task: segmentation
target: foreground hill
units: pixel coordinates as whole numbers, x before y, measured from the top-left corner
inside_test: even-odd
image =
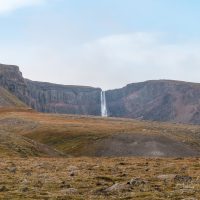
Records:
[[[0,156],[18,157],[29,157],[34,156],[34,157],[38,156],[42,157],[41,156],[51,157],[54,156],[58,157],[62,154],[57,151],[46,145],[39,143],[35,141],[19,135],[11,132],[5,131],[0,130]],[[12,122],[9,126],[13,126],[14,123],[18,123],[13,121]],[[1,124],[2,126],[2,121]]]
[[[199,178],[200,168],[200,132],[199,134],[200,126],[141,121],[128,119],[112,118],[104,118],[88,116],[46,114],[38,113],[26,108],[0,108],[0,169],[1,173],[0,178],[0,199],[8,200],[13,199],[19,200],[26,199],[30,200],[41,199],[65,199],[69,200],[88,199],[106,200],[115,199],[135,199],[139,200],[148,199],[156,199],[160,200],[169,199],[183,199],[187,200],[200,198],[200,182]]]
[[[34,127],[34,123],[31,123],[31,124],[27,122],[23,123],[23,119],[19,120],[18,119],[18,118],[14,116],[18,113],[27,113],[30,115],[36,113],[31,109],[29,108],[16,97],[8,92],[8,91],[0,87],[0,143],[0,156],[12,156],[10,157],[19,156],[23,157],[36,156],[61,156],[61,153],[50,147],[44,144],[35,141],[21,135],[19,133],[20,130],[16,127],[21,126],[23,126],[24,129],[28,128],[30,129]],[[6,118],[8,114],[9,112],[10,117]],[[24,117],[26,117],[25,114]]]
[[[44,114],[22,109],[11,109],[9,110],[0,112],[0,168],[1,173],[0,178],[2,180],[0,184],[0,199],[8,200],[13,199],[19,200],[26,199],[30,200],[41,199],[65,199],[69,200],[88,199],[106,200],[115,199],[133,199],[142,200],[147,199],[168,200],[175,199],[200,199],[200,182],[199,178],[200,168],[200,141],[199,126],[141,121],[111,118],[107,119],[92,117],[69,115],[56,115]]]
[[[88,117],[72,115],[56,115],[44,114],[22,110],[17,112],[11,110],[9,111],[0,112],[0,130],[2,133],[8,133],[34,141],[38,144],[42,144],[47,146],[51,149],[61,152],[65,156],[143,156],[154,157],[159,156],[163,157],[188,156],[200,156],[200,143],[199,126],[163,123],[111,118],[106,119],[95,117]]]

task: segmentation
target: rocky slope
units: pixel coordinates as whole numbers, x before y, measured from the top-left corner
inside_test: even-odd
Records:
[[[30,93],[31,98],[35,100],[31,102],[33,103],[30,105],[35,109],[42,112],[57,113],[77,114],[88,115],[100,115],[100,94],[101,90],[97,88],[88,87],[80,86],[67,86],[48,83],[29,81],[31,80],[26,80],[27,85]]]
[[[5,89],[0,86],[0,108],[8,108],[12,107],[17,108],[15,107],[19,108],[23,108],[27,107],[26,105],[15,96],[9,92]]]
[[[128,119],[106,118],[75,115],[69,115],[47,114],[35,112],[13,112],[0,112],[0,133],[9,133],[20,137],[19,139],[27,138],[32,141],[34,141],[38,144],[42,144],[61,153],[66,156],[93,156],[97,157],[106,156],[112,157],[131,156],[164,157],[177,157],[200,156],[200,135],[199,130],[200,126],[154,122],[150,122]],[[23,148],[25,144],[22,142],[19,148]],[[0,148],[2,143],[1,134],[0,135]],[[11,143],[10,139],[8,144],[3,143],[7,146]]]
[[[0,86],[4,88],[24,102],[29,106],[41,112],[46,112],[61,113],[72,114],[95,115],[100,115],[100,95],[101,89],[97,88],[78,86],[67,86],[48,83],[30,81],[23,78],[22,74],[17,66],[9,65],[4,65],[0,64]]]
[[[148,120],[164,121],[200,124],[200,84],[177,81],[163,80],[156,81],[146,81],[146,82],[130,84],[123,88],[119,89],[106,91],[107,108],[108,110],[109,116],[120,117],[134,118]],[[96,88],[80,86],[69,86],[38,82],[27,80],[23,78],[22,74],[17,66],[4,65],[0,64],[0,86],[6,89],[28,105],[29,106],[41,112],[56,113],[75,114],[90,115],[101,115],[101,100],[100,96],[101,90],[100,88]]]
[[[131,84],[121,89],[106,91],[107,104],[110,116],[120,117],[124,117],[137,118],[147,120],[166,121],[188,123],[200,123],[200,84],[191,83],[178,81],[162,80],[156,81],[148,81],[140,83]]]
[[[21,136],[20,135],[3,131],[0,128],[0,154],[1,156],[5,156],[5,155],[13,157],[14,156],[26,157],[33,156],[48,156],[52,157],[57,156],[61,156],[62,154],[54,149],[53,149],[46,145],[38,143],[25,137]],[[0,121],[0,124],[3,124],[4,122],[5,121]],[[13,121],[12,125],[16,123],[14,120]]]
[[[12,65],[6,65],[0,64],[0,86],[6,89],[16,96],[21,100],[27,104],[29,104],[30,100],[30,98],[28,92],[27,86],[21,72],[20,71],[18,66]]]

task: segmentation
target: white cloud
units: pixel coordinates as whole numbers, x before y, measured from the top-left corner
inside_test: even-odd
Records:
[[[41,3],[45,0],[0,0],[0,13],[4,13],[12,11],[22,7],[36,5]]]
[[[88,42],[84,44],[70,45],[66,43],[60,46],[56,46],[52,38],[48,38],[49,43],[40,44],[35,40],[33,45],[25,46],[4,46],[0,52],[0,61],[2,62],[20,65],[22,71],[26,77],[34,80],[55,82],[64,84],[87,85],[100,87],[107,89],[122,87],[129,83],[143,81],[151,79],[172,79],[196,82],[200,82],[199,74],[200,74],[200,41],[188,41],[170,42],[166,35],[155,33],[146,33],[135,33],[129,34],[113,35]],[[64,42],[63,37],[60,37],[60,43]],[[59,43],[58,38],[55,39]]]
[[[92,86],[92,83],[107,88],[114,88],[123,86],[129,83],[148,80],[151,79],[173,79],[200,82],[200,79],[198,75],[200,72],[200,59],[199,55],[200,49],[200,42],[188,42],[174,43],[164,42],[168,40],[164,35],[155,33],[135,33],[129,34],[115,35],[99,39],[76,48],[65,58],[65,65],[72,67],[68,71],[75,74],[78,74],[80,80],[88,77],[88,80],[83,80]]]

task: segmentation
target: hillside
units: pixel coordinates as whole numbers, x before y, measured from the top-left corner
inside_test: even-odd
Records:
[[[32,108],[36,109],[37,111],[49,113],[74,114],[93,115],[100,115],[100,96],[101,88],[95,88],[83,86],[70,86],[41,82],[31,81],[26,79],[27,89],[28,87],[29,94],[32,100],[31,104]]]
[[[32,200],[37,199],[95,199],[99,200],[116,199],[157,199],[162,200],[200,198],[199,191],[200,152],[200,127],[193,125],[176,124],[142,121],[118,118],[105,118],[88,116],[47,114],[39,113],[26,109],[12,109],[0,111],[0,155],[1,159],[0,166],[1,175],[0,194],[0,199]]]
[[[110,116],[119,117],[124,117],[140,119],[158,121],[178,122],[183,123],[189,123],[200,124],[200,84],[186,82],[166,80],[156,80],[154,81],[149,81],[137,83],[130,84],[123,88],[114,90],[107,91],[106,94],[108,110]]]
[[[8,65],[0,64],[0,86],[7,90],[14,95],[20,100],[22,101],[28,105],[31,100],[29,96],[27,86],[21,72],[20,71],[18,66],[12,65]]]
[[[20,126],[23,126],[23,130],[28,128],[29,130],[34,128],[35,124],[34,122],[32,123],[31,124],[24,120],[25,119],[27,114],[32,115],[36,114],[35,112],[28,108],[15,97],[12,96],[14,95],[10,95],[7,91],[3,89],[3,90],[0,90],[2,92],[3,91],[3,96],[2,93],[1,93],[0,102],[1,103],[0,110],[0,156],[20,157],[41,156],[59,156],[62,154],[61,153],[46,145],[30,139],[19,134],[21,130],[16,127]],[[20,120],[16,117],[17,113],[21,113],[22,111],[25,115],[23,116],[25,117]],[[4,105],[2,99],[6,101]],[[6,116],[9,115],[8,119],[4,116]],[[6,107],[2,106],[5,105]]]
[[[0,112],[0,154],[1,160],[0,165],[1,177],[0,192],[0,199],[14,199],[18,200],[25,199],[95,199],[99,200],[114,199],[157,199],[161,200],[168,199],[183,199],[200,198],[199,193],[200,186],[199,181],[200,161],[198,157],[200,156],[200,126],[141,121],[128,119],[114,118],[104,118],[88,116],[45,114],[35,112],[28,110],[18,109],[14,109]]]
[[[0,108],[5,107],[12,107],[16,108],[16,107],[20,108],[25,107],[23,108],[27,107],[26,104],[21,101],[15,96],[9,92],[5,89],[0,86]]]
[[[70,115],[54,115],[20,111],[16,112],[13,111],[0,113],[0,131],[7,132],[28,138],[38,143],[43,144],[62,153],[66,156],[148,156],[152,157],[159,156],[163,157],[186,156],[196,156],[200,155],[200,143],[199,126],[173,124],[120,119],[112,118],[107,119]],[[12,123],[15,126],[11,126]]]
[[[62,155],[57,151],[53,149],[46,145],[39,143],[35,141],[19,135],[14,133],[11,133],[7,131],[4,131],[0,130],[0,156],[3,157],[7,156],[12,157],[36,157],[40,156],[47,157],[57,156],[58,157]],[[16,121],[12,121],[12,124],[10,121],[10,126],[18,122]],[[3,122],[1,120],[0,124],[2,125]]]
[[[10,65],[6,65],[0,64],[0,86],[6,89],[11,93],[17,97],[29,106],[36,110],[41,112],[54,113],[76,114],[91,115],[100,115],[100,95],[101,89],[97,88],[82,86],[69,86],[40,82],[33,81],[23,78],[22,74],[20,71],[18,66]]]
[[[116,117],[139,119],[155,121],[173,122],[195,124],[200,124],[200,84],[179,81],[167,80],[155,80],[130,84],[120,89],[110,90],[105,92],[107,108],[109,116]],[[0,64],[0,87],[4,88],[14,95],[30,107],[40,112],[51,113],[86,115],[101,116],[101,89],[92,87],[63,85],[33,81],[23,78],[22,74],[17,66],[5,65]]]

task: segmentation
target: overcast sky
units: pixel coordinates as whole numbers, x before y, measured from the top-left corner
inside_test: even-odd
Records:
[[[200,28],[199,24],[200,14],[200,0],[0,0],[0,63],[11,64],[18,65],[23,73],[24,77],[34,80],[51,82],[70,85],[86,85],[108,89],[122,87],[129,83],[143,81],[153,79],[172,79],[196,82],[200,82]]]

